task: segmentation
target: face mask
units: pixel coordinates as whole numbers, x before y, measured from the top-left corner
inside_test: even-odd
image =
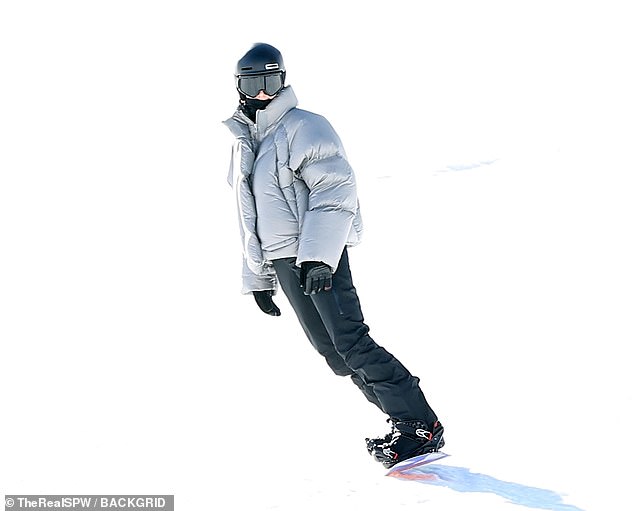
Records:
[[[255,122],[256,118],[256,111],[265,109],[272,100],[273,99],[261,100],[250,98],[245,98],[241,103],[241,108],[242,110],[248,118]]]

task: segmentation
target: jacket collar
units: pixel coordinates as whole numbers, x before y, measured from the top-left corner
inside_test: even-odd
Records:
[[[259,132],[264,133],[270,127],[276,123],[290,110],[297,106],[297,99],[291,87],[292,86],[287,86],[278,93],[278,94],[264,110],[259,110],[256,114],[256,124]]]
[[[293,90],[290,85],[283,88],[278,94],[264,110],[259,110],[256,115],[256,122],[255,124],[238,108],[232,117],[224,122],[236,137],[244,133],[244,124],[249,128],[255,128],[260,137],[264,135],[269,128],[274,125],[289,111],[297,106],[298,102]]]

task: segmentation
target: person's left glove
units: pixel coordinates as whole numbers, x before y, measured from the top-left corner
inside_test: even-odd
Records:
[[[266,290],[264,291],[253,291],[253,295],[256,302],[260,309],[265,313],[272,316],[281,316],[281,311],[272,300],[273,292],[272,290]]]
[[[332,287],[332,271],[329,265],[322,262],[307,261],[302,263],[301,262],[300,283],[306,295],[318,293],[322,291],[329,291]]]

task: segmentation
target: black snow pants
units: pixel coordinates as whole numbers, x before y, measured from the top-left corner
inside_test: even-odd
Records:
[[[322,355],[336,375],[349,376],[361,390],[367,399],[392,418],[402,420],[419,419],[431,426],[437,419],[419,386],[419,379],[415,377],[390,353],[378,345],[369,335],[369,327],[365,324],[356,290],[353,285],[347,251],[344,249],[337,271],[333,275],[332,290],[306,296],[300,285],[300,268],[295,265],[296,258],[277,259],[273,262],[281,287],[297,315],[300,323],[312,345]]]

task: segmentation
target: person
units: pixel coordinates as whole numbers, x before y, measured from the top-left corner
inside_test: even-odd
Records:
[[[236,194],[240,229],[243,245],[242,293],[252,295],[258,307],[266,314],[277,317],[282,313],[273,300],[279,286],[285,294],[310,342],[336,375],[349,376],[369,401],[387,415],[392,430],[382,438],[366,438],[367,451],[386,468],[413,456],[438,450],[444,445],[443,426],[427,401],[416,378],[391,354],[372,339],[362,313],[358,296],[352,280],[347,248],[360,243],[362,227],[355,177],[339,137],[330,124],[323,116],[297,108],[297,99],[290,85],[285,85],[286,71],[281,52],[269,44],[256,43],[237,62],[235,77],[240,102],[234,114],[224,122],[235,138],[228,179]]]

